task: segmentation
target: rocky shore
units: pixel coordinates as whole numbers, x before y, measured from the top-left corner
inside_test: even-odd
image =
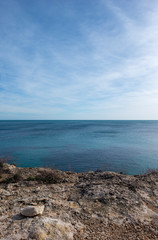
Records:
[[[120,240],[124,239],[132,240],[136,240],[158,239],[158,171],[153,171],[145,175],[129,176],[112,172],[102,172],[100,171],[83,173],[65,172],[50,169],[38,168],[19,168],[12,165],[5,164],[1,164],[0,169],[0,239],[3,240],[67,240],[82,240],[86,239],[93,240]]]

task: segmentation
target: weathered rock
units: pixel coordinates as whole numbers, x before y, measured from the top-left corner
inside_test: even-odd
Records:
[[[33,230],[32,229],[28,237],[32,239],[39,240],[53,239],[54,240],[73,240],[74,230],[75,232],[74,228],[71,223],[69,223],[65,222],[60,219],[57,219],[49,217],[44,217],[40,219],[40,220],[35,226]]]
[[[30,238],[36,240],[46,240],[47,238],[46,233],[41,229],[37,229],[33,231],[29,234],[28,238]]]
[[[4,163],[3,166],[3,170],[6,171],[6,170],[11,173],[13,171],[17,169],[15,165]]]
[[[44,210],[44,205],[40,205],[42,206],[29,206],[21,210],[21,213],[23,216],[32,217],[39,215],[43,215],[42,214]]]
[[[33,168],[17,168],[13,167],[14,173],[19,173],[23,178],[15,183],[1,182],[0,185],[0,240],[29,240],[33,239],[44,240],[73,240],[86,240],[120,240],[129,239],[158,240],[158,171],[138,176],[131,176],[110,172],[96,172],[78,173],[64,172],[53,170]],[[56,176],[60,175],[62,181],[55,183],[48,181],[37,181],[36,176],[42,175],[44,170],[44,173],[51,173]],[[2,179],[8,178],[14,174],[7,171],[2,174]],[[30,206],[21,211],[22,216],[19,211],[26,206]],[[34,217],[25,217],[23,216],[36,216]],[[38,215],[43,213],[43,217]]]
[[[49,217],[44,217],[46,218],[42,218],[40,222],[41,227],[43,227],[43,228],[47,234],[47,235],[50,239],[59,240],[73,240],[73,237],[74,229],[72,225],[72,224],[61,221],[63,220],[58,219],[54,219]]]
[[[12,194],[10,192],[4,189],[0,189],[0,196],[10,196]]]

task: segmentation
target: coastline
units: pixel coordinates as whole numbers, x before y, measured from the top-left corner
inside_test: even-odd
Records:
[[[158,194],[158,172],[154,171],[150,173],[141,175],[126,175],[113,172],[93,172],[93,171],[78,173],[68,171],[66,172],[44,168],[19,168],[15,166],[7,164],[2,165],[0,177],[0,239],[7,240],[36,239],[40,240],[54,239],[52,240],[65,239],[71,240],[74,239],[102,239],[106,240],[125,239],[158,239],[158,204],[157,200]],[[27,217],[21,216],[21,209],[30,206],[37,206],[45,206],[42,215]]]

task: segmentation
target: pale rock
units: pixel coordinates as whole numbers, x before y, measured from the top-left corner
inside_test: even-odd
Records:
[[[16,170],[16,166],[14,165],[9,164],[5,163],[3,165],[3,170],[6,171],[10,172],[11,173],[15,171]]]
[[[31,217],[39,215],[43,215],[42,214],[44,210],[44,205],[40,205],[42,206],[29,206],[21,210],[21,214],[24,216]]]
[[[51,237],[51,239],[58,240],[73,240],[74,227],[69,223],[61,221],[63,220],[58,219],[54,219],[49,217],[45,217],[40,220],[40,224],[43,229],[44,227],[44,230],[47,234],[48,238]]]
[[[0,195],[3,196],[11,196],[12,194],[8,191],[4,189],[0,189]]]

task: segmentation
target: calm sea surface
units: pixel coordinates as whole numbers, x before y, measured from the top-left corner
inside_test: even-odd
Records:
[[[16,162],[17,166],[30,167],[49,166],[63,170],[85,171],[98,169],[115,171],[119,172],[122,171],[131,174],[139,174],[150,168],[158,168],[158,121],[86,121],[81,121],[0,121],[0,157],[7,157],[11,156]]]

